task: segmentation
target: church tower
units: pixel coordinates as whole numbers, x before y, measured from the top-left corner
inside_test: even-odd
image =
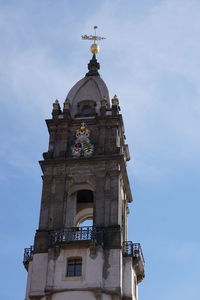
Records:
[[[110,102],[108,89],[105,83],[99,75],[100,66],[96,58],[98,47],[96,40],[101,38],[94,36],[83,36],[83,39],[94,39],[94,44],[90,47],[93,55],[88,65],[88,71],[85,76],[72,87],[67,96],[62,109],[57,99],[53,104],[52,118],[46,121],[49,134],[49,144],[48,151],[43,154],[43,160],[39,162],[43,173],[43,186],[40,212],[39,225],[35,235],[34,246],[25,249],[24,256],[24,265],[28,272],[26,295],[25,300],[138,300],[137,287],[144,277],[144,261],[140,244],[128,241],[127,232],[128,205],[132,200],[126,166],[129,156],[128,146],[125,142],[124,127],[117,96],[113,97]]]

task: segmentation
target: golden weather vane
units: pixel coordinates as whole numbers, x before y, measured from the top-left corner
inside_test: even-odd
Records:
[[[84,40],[93,40],[94,42],[91,46],[90,49],[93,54],[97,54],[99,51],[99,46],[96,42],[98,40],[103,40],[107,38],[99,36],[96,35],[96,31],[98,27],[96,26],[92,27],[94,28],[94,35],[83,35],[80,37]]]

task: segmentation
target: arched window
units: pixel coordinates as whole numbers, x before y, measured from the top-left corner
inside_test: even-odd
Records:
[[[82,114],[85,115],[89,115],[93,114],[94,111],[92,107],[88,105],[87,105],[83,106],[83,107],[81,111]]]
[[[76,226],[80,227],[93,226],[93,209],[94,195],[93,191],[89,190],[79,190],[77,193],[77,209],[76,222]]]
[[[75,117],[92,117],[96,115],[95,106],[96,106],[96,102],[92,100],[82,100],[84,101],[80,101],[77,105],[77,115],[76,113]]]
[[[84,227],[93,226],[93,219],[88,217],[89,218],[87,218],[83,220],[79,223],[79,227]]]

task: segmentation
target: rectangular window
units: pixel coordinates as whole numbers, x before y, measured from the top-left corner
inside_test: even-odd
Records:
[[[68,277],[77,276],[81,276],[82,274],[82,259],[78,258],[79,259],[69,259],[67,263],[67,272],[66,276]]]

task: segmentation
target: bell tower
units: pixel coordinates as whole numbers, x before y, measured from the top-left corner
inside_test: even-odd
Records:
[[[94,34],[94,36],[83,36],[82,39],[94,39],[94,44],[90,47],[93,55],[88,65],[88,71],[85,76],[72,87],[65,100],[62,109],[57,99],[53,104],[52,117],[46,121],[49,134],[49,142],[48,151],[43,154],[43,160],[39,162],[43,173],[43,186],[40,212],[39,225],[35,235],[34,246],[25,249],[24,256],[24,265],[28,272],[26,295],[26,300],[138,300],[137,287],[144,277],[144,261],[140,244],[128,241],[127,230],[128,205],[132,199],[126,167],[129,156],[128,146],[125,142],[124,127],[119,105],[119,100],[116,95],[110,100],[109,93],[106,85],[99,74],[100,65],[95,57],[99,50],[95,40],[102,39]]]

